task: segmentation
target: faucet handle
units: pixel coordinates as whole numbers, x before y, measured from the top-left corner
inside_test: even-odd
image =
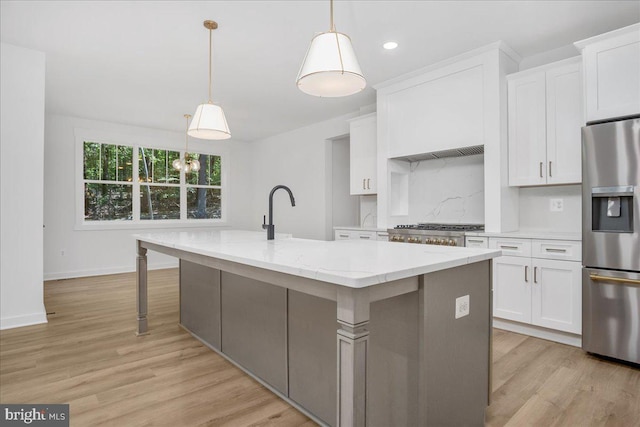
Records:
[[[263,222],[262,227],[263,229],[267,229],[266,219],[266,215],[263,215]]]

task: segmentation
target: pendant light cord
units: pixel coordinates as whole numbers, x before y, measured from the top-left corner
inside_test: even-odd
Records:
[[[336,32],[335,24],[334,23],[333,4],[333,0],[330,0],[330,31],[332,32]]]
[[[212,83],[211,85],[212,79],[212,29],[209,29],[210,36],[209,41],[209,80],[208,85],[209,83],[208,89],[209,99],[208,101],[210,105],[212,102],[212,97],[211,93]]]

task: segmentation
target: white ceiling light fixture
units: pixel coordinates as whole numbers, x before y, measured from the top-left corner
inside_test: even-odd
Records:
[[[383,48],[387,50],[392,50],[397,48],[398,47],[398,43],[394,41],[388,41],[383,44]]]
[[[186,173],[199,171],[200,167],[200,162],[196,159],[191,159],[188,150],[188,141],[189,133],[188,135],[189,127],[189,120],[192,116],[186,113],[184,116],[186,120],[185,145],[185,153],[184,160],[179,159],[181,158],[176,159],[172,162],[172,166],[177,170],[182,170]]]
[[[209,70],[208,103],[202,104],[198,106],[188,129],[188,135],[199,139],[216,140],[227,139],[231,137],[230,131],[223,111],[220,106],[213,104],[211,92],[212,84],[212,31],[218,28],[218,24],[214,21],[206,20],[203,26],[209,30]]]
[[[297,85],[300,90],[308,94],[321,97],[338,97],[351,95],[361,91],[366,87],[366,82],[359,65],[349,37],[345,34],[336,31],[333,16],[333,0],[330,0],[330,30],[316,35],[312,40],[299,72],[297,80]]]

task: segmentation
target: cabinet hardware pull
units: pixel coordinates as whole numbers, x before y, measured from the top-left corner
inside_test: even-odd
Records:
[[[549,177],[552,177],[552,161],[549,161]]]
[[[518,247],[517,246],[513,246],[501,245],[500,247],[501,249],[505,249],[518,250]]]
[[[595,274],[590,274],[590,279],[593,281],[600,281],[611,282],[631,284],[636,285],[640,285],[640,280],[621,278],[615,277],[611,277],[603,276]]]
[[[366,189],[366,179],[363,179],[363,190]]]
[[[537,267],[538,266],[534,267],[534,283],[537,283]]]
[[[544,250],[547,252],[564,253],[565,253],[568,251],[565,249],[547,248]]]
[[[367,179],[367,189],[370,189],[370,179]]]
[[[339,237],[348,238],[349,236],[350,235],[340,234]]]
[[[528,282],[528,266],[525,266],[525,282]]]
[[[543,178],[543,174],[542,170],[543,166],[543,162],[539,162],[539,172],[540,178]]]
[[[370,236],[359,236],[361,240],[362,239],[370,239]]]
[[[484,243],[484,240],[478,239],[467,239],[468,242],[483,243]]]

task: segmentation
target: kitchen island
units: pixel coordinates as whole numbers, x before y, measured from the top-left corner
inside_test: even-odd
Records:
[[[277,235],[275,240],[267,241],[264,233],[238,230],[137,234],[137,285],[138,335],[147,334],[147,249],[180,258],[180,323],[189,332],[320,424],[342,426],[482,425],[490,392],[491,292],[491,259],[500,255],[500,251],[492,250],[349,240],[335,241],[316,241]]]

